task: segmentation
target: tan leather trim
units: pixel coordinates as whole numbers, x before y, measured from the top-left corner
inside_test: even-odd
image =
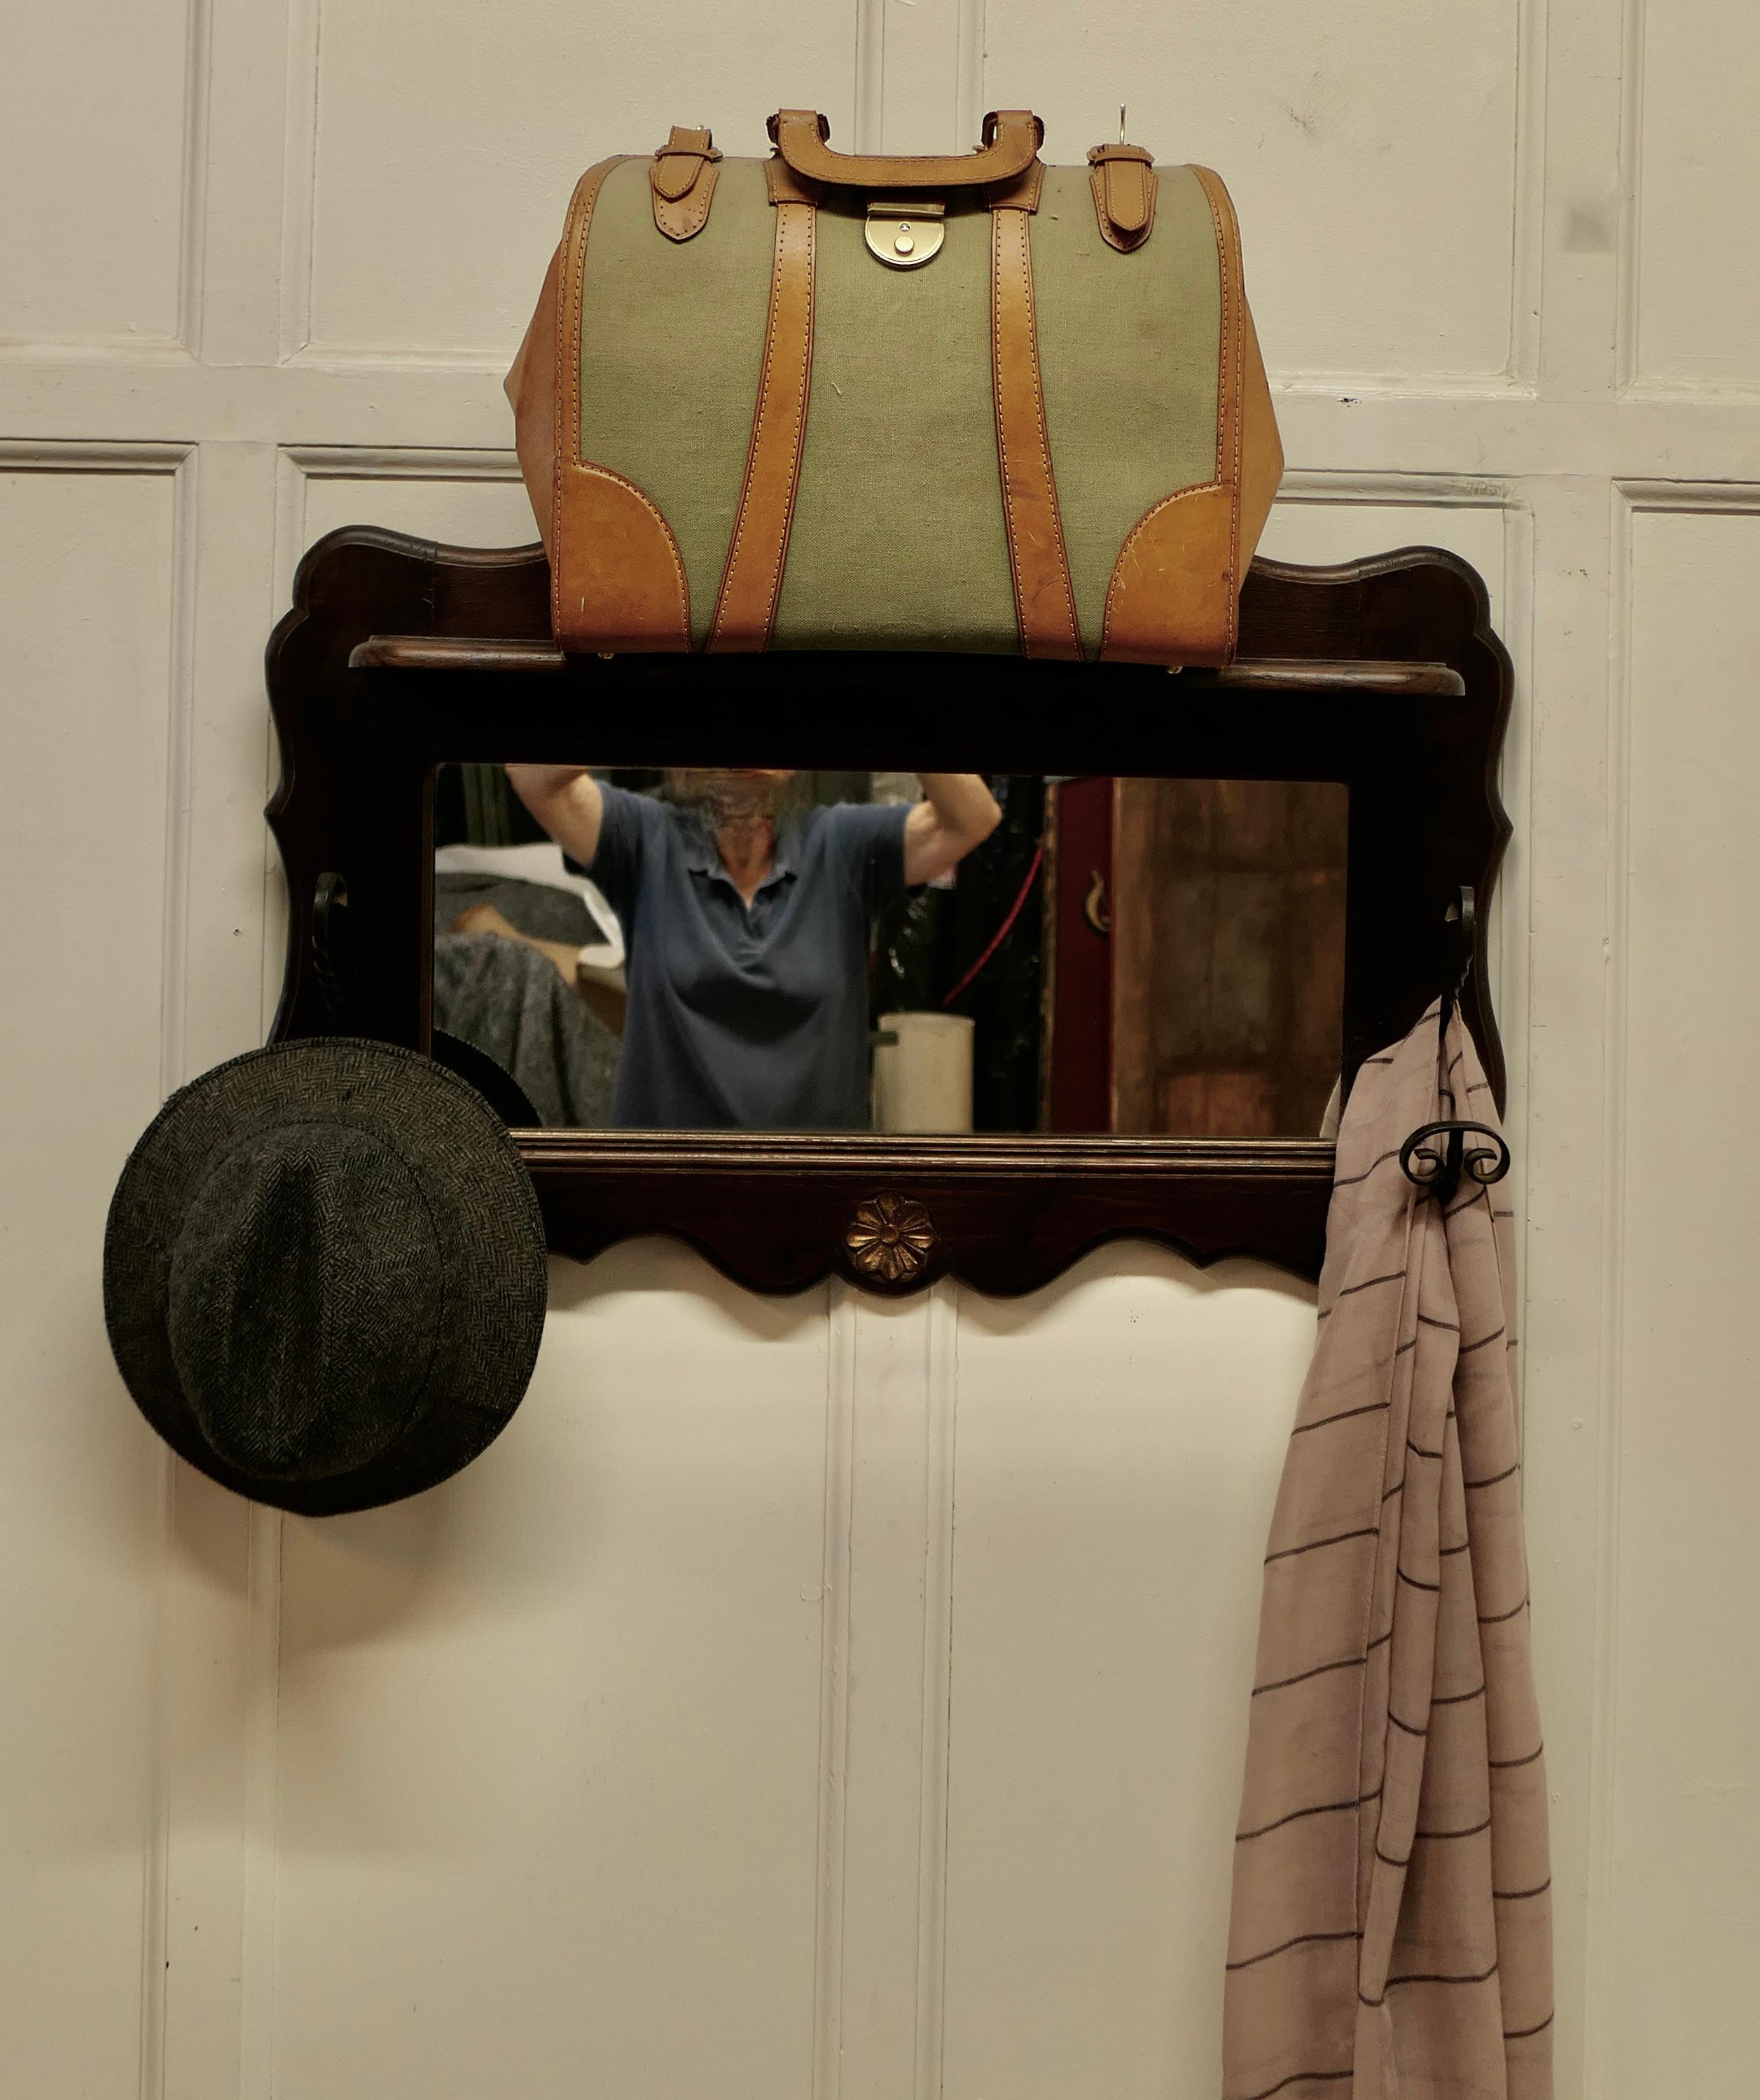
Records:
[[[555,368],[558,282],[562,264],[562,247],[558,246],[547,270],[538,304],[503,386],[514,411],[516,454],[540,534],[548,551],[552,540],[556,416]]]
[[[669,239],[679,243],[695,236],[708,221],[721,156],[713,147],[709,130],[673,126],[667,144],[655,152],[649,171],[655,227]]]
[[[1109,583],[1101,653],[1105,659],[1164,664],[1221,665],[1231,660],[1237,644],[1242,562],[1242,395],[1250,320],[1244,298],[1237,224],[1225,188],[1213,170],[1193,166],[1211,207],[1219,258],[1220,301],[1217,445],[1215,479],[1205,487],[1176,492],[1151,506],[1126,539]]]
[[[871,156],[843,154],[829,148],[830,125],[823,115],[810,111],[785,108],[769,119],[769,133],[780,155],[796,173],[811,181],[880,191],[920,188],[940,190],[981,186],[1018,177],[1035,160],[1043,136],[1043,124],[1030,111],[992,112],[984,119],[983,146],[973,153],[938,156]]]
[[[1240,499],[1239,559],[1248,565],[1264,528],[1281,483],[1285,461],[1272,398],[1250,310],[1244,317],[1246,348],[1242,404],[1242,460]]]
[[[690,645],[688,588],[679,549],[660,512],[635,484],[602,467],[565,460],[558,477],[559,508],[567,522],[558,559],[553,563],[553,587],[558,611],[555,633],[563,646],[607,652],[688,651]]]
[[[1038,210],[1046,172],[1043,163],[1037,161],[1019,175],[988,188],[985,194],[985,202],[990,210],[1012,209],[1031,214]]]
[[[1106,243],[1119,252],[1129,253],[1145,244],[1152,232],[1158,185],[1150,153],[1145,148],[1118,142],[1090,149],[1091,185],[1100,232]]]
[[[580,288],[587,240],[598,191],[607,175],[628,156],[614,156],[592,166],[582,175],[571,197],[557,258],[559,265],[554,347],[551,360],[554,407],[549,529],[543,535],[550,562],[553,633],[560,642],[565,636],[558,586],[562,527],[562,465],[580,457]]]
[[[799,475],[809,395],[814,336],[816,207],[812,202],[783,198],[776,202],[773,273],[765,346],[745,474],[724,574],[706,647],[717,652],[762,651],[770,641],[782,583]]]
[[[1000,205],[992,210],[992,322],[993,377],[1002,496],[1021,651],[1028,657],[1080,658],[1081,642],[1054,479],[1036,340],[1028,210]]]
[[[1242,433],[1241,403],[1244,373],[1246,311],[1244,298],[1238,228],[1232,204],[1220,178],[1210,169],[1194,165],[1192,170],[1203,188],[1211,207],[1217,244],[1220,274],[1220,324],[1219,342],[1218,435],[1216,479],[1237,486],[1240,473]]]
[[[764,163],[768,201],[774,205],[784,202],[816,203],[821,196],[820,186],[801,179],[777,155]]]
[[[564,649],[689,649],[688,585],[677,548],[660,513],[633,483],[580,459],[581,284],[593,206],[606,175],[629,156],[618,156],[598,164],[582,176],[573,195],[560,249],[554,361],[551,528],[545,543],[550,558],[553,633]]]
[[[1236,491],[1227,484],[1214,483],[1164,497],[1139,521],[1121,552],[1109,585],[1101,652],[1104,660],[1171,665],[1224,665],[1233,655],[1236,604],[1232,566],[1237,507]]]
[[[692,188],[700,172],[699,163],[705,160],[718,161],[721,156],[712,146],[712,133],[706,128],[672,126],[667,143],[655,152],[650,181],[655,193],[673,201],[680,199]]]

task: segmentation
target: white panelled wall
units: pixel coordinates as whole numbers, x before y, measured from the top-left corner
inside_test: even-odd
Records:
[[[1485,574],[1520,680],[1503,785],[1517,827],[1494,926],[1525,1232],[1527,1495],[1555,1812],[1561,2094],[1586,2100],[1746,2092],[1760,2051],[1760,1582],[1749,1542],[1754,1475],[1754,898],[1760,894],[1760,156],[1751,119],[1760,15],[1725,0],[1458,0],[1450,8],[1037,0],[65,0],[0,27],[0,455],[5,771],[0,1352],[0,2094],[36,2100],[1215,2100],[1228,1862],[1264,1529],[1312,1328],[1312,1293],[1267,1271],[1114,1246],[1030,1300],[990,1302],[949,1286],[898,1306],[829,1287],[767,1302],[658,1243],[554,1269],[546,1348],[525,1407],[487,1458],[441,1492],[359,1519],[282,1523],[174,1465],[133,1416],[104,1348],[97,1257],[113,1176],[165,1090],[262,1035],[280,968],[278,879],[259,813],[274,769],[259,660],[304,545],[356,520],[492,545],[532,537],[500,385],[580,168],[694,121],[748,152],[779,103],[824,108],[841,143],[913,151],[970,143],[984,108],[1030,104],[1065,161],[1128,122],[1162,157],[1211,162],[1232,184],[1292,471],[1267,551],[1330,560],[1423,540],[1458,548]]]

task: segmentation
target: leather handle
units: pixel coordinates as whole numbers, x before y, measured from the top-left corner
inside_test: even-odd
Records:
[[[829,148],[830,125],[823,115],[807,110],[781,110],[769,120],[768,131],[783,160],[795,174],[809,181],[873,190],[923,189],[942,191],[1014,181],[1035,161],[1043,135],[1043,123],[1030,111],[995,111],[985,117],[982,147],[973,153],[943,156],[867,156],[841,153]]]

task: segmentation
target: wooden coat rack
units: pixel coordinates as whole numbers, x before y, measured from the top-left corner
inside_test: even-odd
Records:
[[[1242,595],[1240,657],[1222,672],[929,655],[565,657],[549,639],[549,575],[541,548],[452,549],[369,527],[334,532],[307,553],[267,659],[284,770],[267,813],[289,875],[289,941],[275,1039],[332,1032],[336,1024],[313,960],[311,908],[321,873],[346,880],[357,1030],[426,1048],[432,1025],[432,784],[443,763],[512,760],[624,765],[752,764],[1341,782],[1349,792],[1343,1074],[1407,1030],[1458,968],[1458,938],[1446,915],[1463,885],[1476,892],[1479,928],[1459,1001],[1502,1106],[1504,1069],[1490,1004],[1482,929],[1510,826],[1495,786],[1511,677],[1478,574],[1453,554],[1420,547],[1332,568],[1255,562]],[[543,1130],[519,1132],[555,1246],[585,1260],[621,1238],[656,1230],[683,1238],[743,1284],[787,1291],[839,1272],[873,1290],[911,1290],[949,1273],[995,1295],[1034,1289],[1101,1240],[1130,1233],[1160,1239],[1202,1263],[1237,1252],[1318,1273],[1333,1151],[1322,1141],[1048,1136],[958,1137]]]

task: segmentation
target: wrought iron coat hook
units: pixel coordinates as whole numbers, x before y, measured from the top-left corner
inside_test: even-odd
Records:
[[[347,910],[348,895],[346,880],[338,872],[326,870],[319,875],[315,888],[312,921],[311,950],[314,969],[333,1027],[342,1028],[346,1017],[346,1004],[337,964],[337,929]]]
[[[1432,1195],[1445,1209],[1451,1202],[1463,1176],[1484,1188],[1504,1178],[1511,1166],[1510,1149],[1500,1133],[1483,1123],[1452,1118],[1430,1123],[1413,1132],[1400,1150],[1401,1171],[1422,1194]],[[1473,964],[1476,924],[1475,894],[1471,885],[1462,885],[1445,917],[1456,930],[1457,953],[1455,965],[1438,1004],[1438,1093],[1453,1101],[1446,1050],[1448,1030]],[[1484,1144],[1469,1145],[1469,1138],[1484,1139]]]

